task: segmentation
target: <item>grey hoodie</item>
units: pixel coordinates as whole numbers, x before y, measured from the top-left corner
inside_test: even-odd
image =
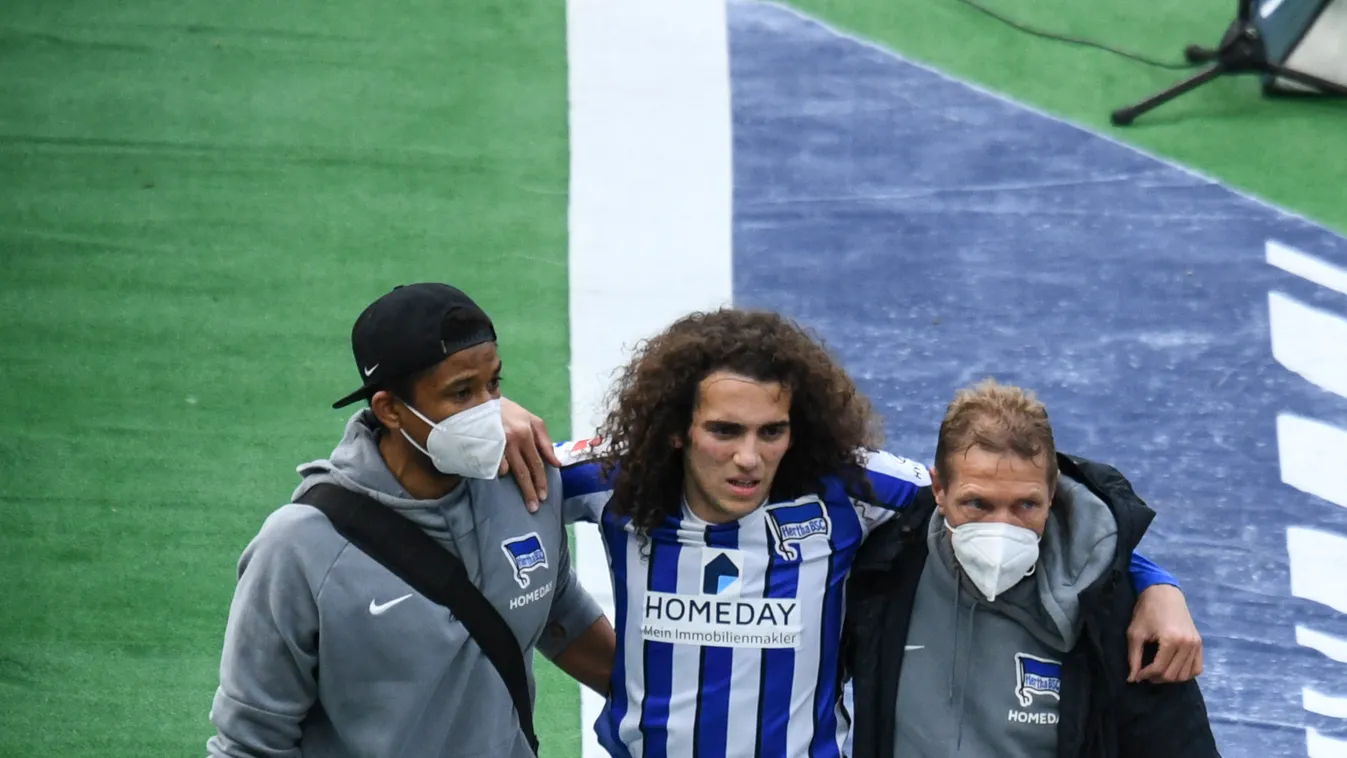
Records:
[[[244,551],[225,636],[218,689],[209,715],[218,732],[207,741],[207,754],[215,758],[357,758],[524,758],[531,756],[506,689],[495,669],[445,608],[428,600],[341,537],[318,509],[291,503],[274,511]],[[575,581],[560,504],[562,490],[558,471],[549,471],[548,497],[536,514],[528,514],[514,480],[465,480],[444,498],[432,501],[413,500],[387,468],[377,448],[377,423],[367,409],[350,418],[343,439],[329,458],[298,467],[303,479],[291,500],[321,481],[371,496],[410,519],[462,559],[472,579],[512,627],[531,665],[534,646],[552,658],[601,616],[601,609]],[[535,552],[534,535],[544,551],[543,561],[517,561],[525,546]]]
[[[929,553],[916,593],[898,689],[895,755],[910,758],[960,755],[976,758],[1049,758],[1055,756],[1062,653],[1073,649],[1080,634],[1079,594],[1105,573],[1114,560],[1118,529],[1111,510],[1084,486],[1063,476],[1040,546],[1040,557],[1034,573],[989,603],[958,568],[943,518],[935,511],[928,528]]]

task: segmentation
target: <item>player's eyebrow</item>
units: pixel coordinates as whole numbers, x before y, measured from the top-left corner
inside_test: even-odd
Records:
[[[466,386],[470,386],[479,374],[473,370],[466,370],[448,381],[445,385],[445,390],[451,390]],[[503,366],[502,362],[498,360],[492,373],[493,379],[501,374]]]
[[[739,432],[744,430],[745,426],[741,423],[729,421],[711,419],[703,422],[703,427],[706,428],[716,429],[722,431],[730,431]]]

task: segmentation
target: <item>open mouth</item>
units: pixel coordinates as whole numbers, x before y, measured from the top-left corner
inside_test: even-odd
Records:
[[[753,494],[759,485],[761,480],[756,479],[734,478],[727,480],[732,490],[736,495],[743,496],[748,496]]]

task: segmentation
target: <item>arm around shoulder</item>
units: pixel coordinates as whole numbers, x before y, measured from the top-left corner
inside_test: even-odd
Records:
[[[209,716],[217,732],[206,743],[210,758],[298,758],[302,722],[317,697],[318,649],[317,589],[337,554],[307,533],[303,522],[320,514],[303,506],[288,506],[273,514],[244,552],[239,563],[239,577],[227,622],[220,666],[220,680]]]
[[[601,694],[606,694],[616,651],[615,632],[599,604],[580,583],[572,563],[569,543],[563,533],[559,564],[563,568],[559,573],[545,631],[537,643],[537,649],[573,678]]]
[[[604,474],[602,457],[607,451],[607,445],[597,439],[569,441],[556,444],[556,455],[560,463],[560,478],[561,506],[565,523],[570,524],[580,522],[600,523],[603,510],[612,494],[612,476]]]

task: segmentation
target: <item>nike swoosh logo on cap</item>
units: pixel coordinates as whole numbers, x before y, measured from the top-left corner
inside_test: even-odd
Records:
[[[375,365],[366,369],[363,369],[364,376],[368,377],[371,376],[374,371],[378,368],[380,364],[375,364]]]

